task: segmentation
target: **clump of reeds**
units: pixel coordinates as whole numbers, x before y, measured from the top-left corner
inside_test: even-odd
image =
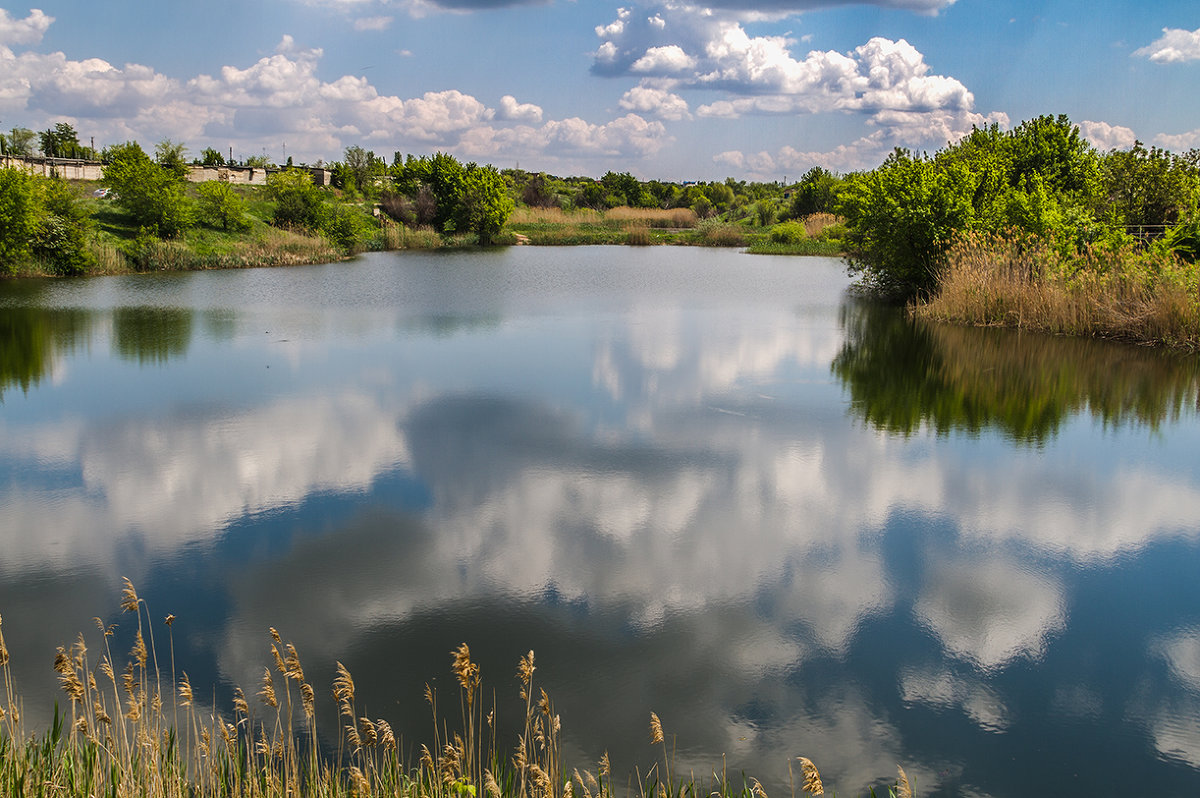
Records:
[[[643,246],[653,244],[652,236],[649,228],[644,226],[630,227],[627,233],[626,243],[632,246]]]
[[[716,220],[706,220],[696,225],[694,243],[702,246],[725,247],[738,247],[746,245],[746,236],[743,228],[735,224],[723,223]]]
[[[338,661],[331,688],[340,728],[335,753],[323,752],[317,732],[318,692],[306,676],[297,648],[271,627],[267,644],[271,665],[265,667],[254,703],[235,685],[229,709],[202,705],[186,672],[174,675],[173,614],[163,619],[171,643],[171,676],[165,679],[156,653],[152,612],[129,579],[123,579],[121,609],[136,616],[134,642],[123,668],[116,663],[111,644],[115,627],[96,619],[102,641],[94,662],[83,635],[58,651],[53,664],[68,703],[42,737],[27,735],[9,665],[10,654],[0,630],[0,668],[5,684],[0,706],[0,795],[56,795],[65,798],[340,798],[616,798],[609,753],[602,754],[595,772],[568,767],[561,758],[561,721],[546,690],[535,685],[533,650],[519,659],[516,677],[525,712],[523,726],[510,760],[500,756],[495,730],[495,706],[485,707],[481,670],[465,643],[451,652],[451,670],[458,684],[461,723],[452,728],[439,713],[437,693],[426,684],[425,696],[434,718],[433,746],[421,745],[418,763],[403,762],[391,720],[360,714],[355,682],[347,666]],[[662,778],[655,767],[626,794],[633,798],[682,798],[706,794],[719,798],[768,798],[761,784],[752,778],[734,786],[723,772],[706,787],[695,780],[675,780],[671,766],[673,756],[657,714],[651,713],[651,744],[663,746]],[[823,795],[819,774],[809,760],[801,758],[804,791]],[[902,769],[894,795],[912,798]]]
[[[928,319],[978,325],[1008,326],[1060,334],[1087,335],[1200,349],[1200,285],[1198,265],[1184,262],[1169,252],[1136,249],[1131,246],[1115,248],[1094,247],[1065,251],[1039,239],[1025,236],[969,235],[959,240],[948,252],[935,295],[913,307],[916,315]]]

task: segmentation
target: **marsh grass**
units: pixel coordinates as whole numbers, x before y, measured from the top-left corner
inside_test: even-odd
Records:
[[[695,212],[688,208],[666,210],[619,207],[604,211],[582,209],[567,211],[556,208],[518,208],[509,219],[508,227],[513,233],[526,237],[529,244],[562,246],[579,245],[674,243],[699,223]]]
[[[163,620],[169,658],[161,663],[156,648],[154,615],[129,580],[124,578],[120,608],[136,617],[134,641],[123,667],[113,651],[115,625],[95,619],[100,640],[93,651],[82,633],[72,645],[59,647],[53,663],[67,704],[62,712],[56,703],[50,729],[37,736],[24,727],[22,703],[10,669],[10,655],[0,626],[0,672],[4,681],[0,709],[0,794],[92,798],[360,798],[375,796],[402,798],[620,798],[768,798],[761,784],[753,778],[731,782],[723,765],[708,781],[672,774],[673,743],[656,714],[651,712],[651,744],[662,746],[662,760],[618,790],[607,751],[593,770],[565,764],[561,754],[562,721],[545,689],[536,684],[534,651],[520,658],[516,674],[524,721],[514,749],[500,742],[495,731],[495,693],[488,704],[480,668],[465,643],[451,652],[451,670],[457,683],[458,718],[453,721],[442,712],[437,691],[426,684],[424,695],[433,719],[432,745],[420,744],[417,762],[404,761],[391,721],[361,714],[353,674],[338,661],[330,689],[340,733],[333,744],[318,735],[318,714],[326,711],[323,694],[307,679],[298,649],[272,627],[265,642],[269,658],[253,700],[238,686],[227,709],[203,705],[185,670],[175,673],[174,615]],[[824,790],[811,762],[803,759],[803,791],[820,796]]]
[[[950,249],[934,295],[914,305],[913,314],[926,319],[986,326],[1005,326],[1058,334],[1092,336],[1200,350],[1200,269],[1168,252],[1127,247],[1064,252],[1037,238],[1022,236],[966,236]]]

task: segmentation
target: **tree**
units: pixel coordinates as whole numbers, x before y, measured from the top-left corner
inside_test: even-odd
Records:
[[[35,180],[39,210],[32,241],[33,254],[55,273],[65,275],[82,274],[94,259],[87,246],[87,235],[92,223],[89,215],[80,203],[73,189],[65,179],[55,178]]]
[[[10,270],[14,264],[30,253],[30,244],[36,221],[33,178],[22,169],[4,168],[0,170],[0,267]]]
[[[834,213],[837,199],[837,188],[840,182],[832,173],[816,165],[805,173],[795,188],[788,214],[792,218],[800,218],[817,213]]]
[[[185,179],[189,172],[189,168],[186,162],[187,147],[182,143],[175,143],[168,139],[164,139],[155,145],[155,162],[172,173],[179,179]]]
[[[56,158],[78,158],[84,155],[84,149],[80,146],[76,130],[68,123],[57,123],[54,128],[48,129],[38,134],[40,148],[45,157]]]
[[[324,198],[320,189],[313,185],[311,173],[297,169],[289,169],[270,175],[267,181],[268,195],[275,201],[276,205],[273,215],[273,222],[276,226],[302,228],[314,232],[321,228],[326,216]]]
[[[490,245],[507,221],[515,206],[508,195],[506,182],[501,174],[492,166],[481,167],[470,163],[464,172],[460,200],[455,212],[455,229],[462,231],[469,231],[476,234],[481,245]]]
[[[201,183],[195,188],[199,197],[202,217],[211,225],[216,226],[227,232],[231,230],[243,230],[249,227],[250,223],[246,216],[245,203],[241,196],[227,182],[215,180]]]
[[[176,236],[191,224],[191,210],[183,191],[183,178],[176,173],[152,161],[135,141],[111,148],[107,151],[110,161],[105,168],[101,183],[116,191],[116,204],[130,214],[138,225],[152,230],[157,235],[164,238]]]
[[[14,156],[22,156],[27,157],[33,155],[33,145],[36,135],[33,131],[26,128],[18,127],[13,127],[9,133],[5,138],[6,142],[6,154]]]
[[[208,167],[225,165],[225,159],[221,152],[211,147],[205,147],[201,153],[201,165]]]
[[[376,157],[373,151],[368,151],[355,145],[345,149],[343,167],[337,170],[337,185],[344,189],[354,191],[367,196],[375,196],[377,189],[376,178],[385,172],[385,165],[382,159]]]

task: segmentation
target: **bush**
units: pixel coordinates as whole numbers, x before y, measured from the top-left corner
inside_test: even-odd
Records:
[[[787,244],[796,244],[801,242],[808,237],[803,224],[793,221],[788,221],[777,225],[770,230],[769,235],[770,241],[774,243]]]
[[[136,225],[150,230],[162,237],[174,237],[192,224],[191,208],[183,192],[183,178],[151,160],[136,143],[132,142],[110,150],[111,161],[105,166],[102,183],[117,193],[115,203],[129,214]]]

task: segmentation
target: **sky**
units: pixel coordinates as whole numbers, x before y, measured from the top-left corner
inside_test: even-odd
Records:
[[[1135,3],[1124,0],[715,0],[704,6],[676,0],[296,0],[162,0],[40,0],[39,7],[0,6],[0,129],[73,124],[84,144],[183,142],[193,157],[209,146],[240,159],[253,154],[310,163],[339,160],[355,144],[381,155],[451,153],[462,160],[566,176],[628,171],[644,180],[794,180],[815,165],[840,173],[876,167],[894,147],[933,152],[979,126],[995,123],[1006,129],[1041,114],[1065,114],[1102,150],[1131,147],[1135,140],[1181,152],[1200,144],[1200,2],[1180,0]]]

